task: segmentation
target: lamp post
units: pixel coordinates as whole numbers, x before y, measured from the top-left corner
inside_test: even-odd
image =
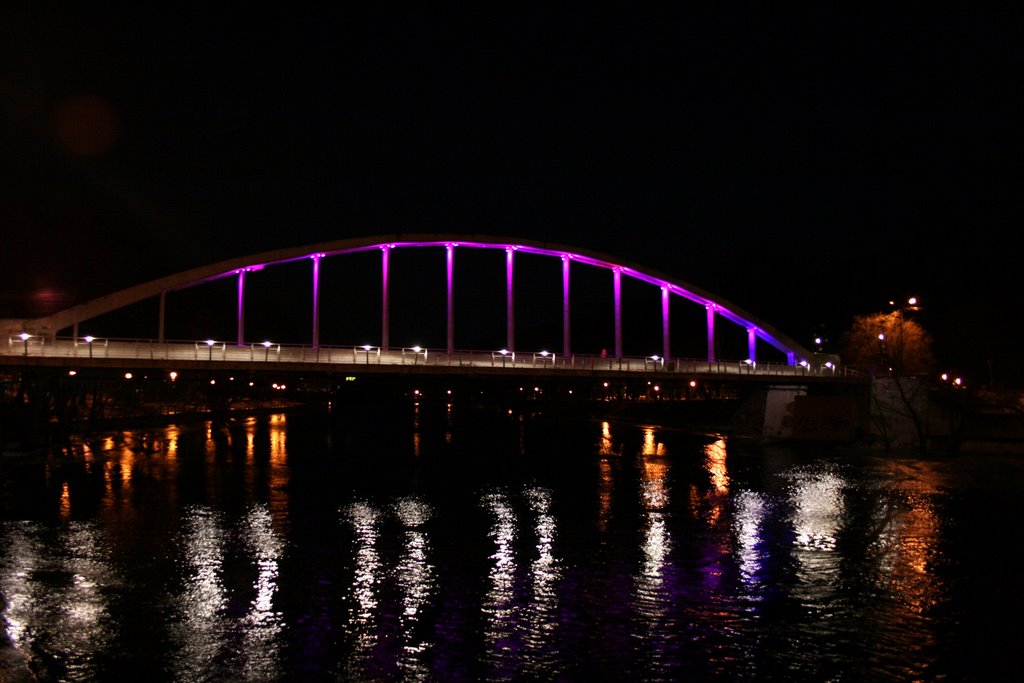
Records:
[[[29,345],[28,340],[30,339],[31,335],[26,332],[22,332],[19,336],[23,342],[24,346],[24,355],[27,356],[29,355]]]
[[[89,357],[92,358],[93,356],[93,346],[92,342],[96,339],[90,335],[86,335],[83,339],[86,343],[88,347],[89,351]]]

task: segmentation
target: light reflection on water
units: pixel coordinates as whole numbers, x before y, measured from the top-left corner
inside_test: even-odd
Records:
[[[45,660],[39,670],[40,678],[81,681],[95,680],[99,673],[96,665],[107,656],[116,630],[107,596],[120,590],[121,577],[107,555],[101,532],[94,524],[72,523],[58,537],[52,537],[49,529],[38,523],[22,522],[5,525],[3,543],[5,558],[0,583],[3,599],[3,620],[7,637],[27,658],[32,652],[59,653],[61,657]]]
[[[225,585],[224,566],[229,540],[228,532],[221,514],[206,507],[194,507],[184,511],[183,526],[178,542],[180,546],[181,587],[171,587],[174,592],[168,599],[170,616],[169,632],[172,655],[170,659],[177,680],[205,680],[217,672],[212,664],[220,659],[227,646],[225,640],[232,624],[226,612],[228,593]]]
[[[417,408],[410,419],[414,439],[390,456],[371,430],[371,451],[319,451],[338,440],[309,441],[311,425],[294,426],[285,415],[251,418],[229,428],[170,428],[84,445],[82,464],[18,481],[5,469],[5,515],[0,527],[0,614],[11,648],[0,648],[0,666],[34,666],[41,679],[94,680],[112,672],[147,669],[171,680],[401,680],[812,679],[816,680],[956,678],[958,657],[981,647],[958,627],[973,606],[960,603],[955,571],[972,560],[954,555],[965,534],[951,535],[951,493],[964,478],[940,464],[867,457],[786,457],[734,452],[725,439],[698,440],[662,430],[603,422],[582,425],[568,452],[563,428],[556,449],[535,437],[531,421],[510,416],[505,453],[495,449],[498,429],[468,432],[449,403],[437,419]]]

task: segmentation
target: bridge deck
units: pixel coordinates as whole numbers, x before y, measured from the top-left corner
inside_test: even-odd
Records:
[[[215,341],[95,340],[88,342],[62,338],[54,340],[38,337],[23,340],[15,337],[0,348],[0,364],[10,366],[67,365],[109,367],[119,364],[136,367],[146,366],[190,368],[205,367],[258,370],[292,370],[401,372],[418,371],[427,374],[493,372],[504,374],[591,374],[642,373],[792,378],[842,379],[852,377],[845,369],[827,364],[818,365],[733,361],[710,361],[698,359],[664,359],[657,356],[612,358],[595,355],[562,356],[548,352],[519,352],[464,350],[451,353],[417,347],[385,350],[378,347],[351,347],[263,344],[240,345]]]

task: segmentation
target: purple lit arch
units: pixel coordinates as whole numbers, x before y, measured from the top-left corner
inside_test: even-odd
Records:
[[[304,260],[311,260],[312,318],[311,345],[320,346],[320,262],[327,257],[377,250],[381,252],[381,348],[388,351],[390,343],[390,256],[393,249],[434,247],[445,249],[447,352],[455,352],[454,263],[458,249],[492,249],[506,251],[506,337],[508,350],[515,350],[515,311],[513,291],[516,253],[532,254],[560,259],[562,263],[562,298],[563,354],[571,356],[570,303],[571,264],[584,264],[612,271],[615,357],[622,357],[622,276],[650,284],[661,290],[662,357],[671,359],[669,315],[671,295],[675,295],[705,307],[707,326],[707,356],[709,362],[715,362],[715,326],[717,318],[723,318],[747,330],[748,359],[756,361],[756,343],[758,339],[784,353],[790,366],[811,358],[810,352],[769,325],[721,298],[687,283],[607,255],[573,247],[529,240],[489,236],[395,234],[334,241],[267,252],[228,260],[161,278],[96,299],[40,319],[3,321],[5,328],[19,328],[34,334],[55,335],[62,330],[73,328],[76,336],[79,323],[153,297],[159,297],[160,305],[158,339],[164,341],[166,293],[231,276],[237,277],[237,341],[244,344],[244,311],[246,274],[269,266]]]

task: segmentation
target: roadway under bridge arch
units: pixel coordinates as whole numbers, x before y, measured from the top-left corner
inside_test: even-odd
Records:
[[[363,252],[379,252],[379,275],[366,286],[378,289],[381,304],[379,348],[386,350],[391,346],[391,316],[392,254],[401,249],[442,249],[444,254],[445,324],[447,352],[454,352],[456,322],[454,267],[458,254],[467,248],[504,251],[505,302],[504,307],[506,349],[516,350],[516,306],[514,285],[517,276],[516,263],[520,254],[551,258],[561,262],[561,318],[562,353],[568,357],[573,351],[570,312],[572,308],[571,283],[575,266],[587,266],[608,270],[611,275],[615,358],[623,356],[622,280],[633,279],[659,289],[662,358],[673,358],[670,328],[670,303],[675,296],[704,309],[707,360],[716,361],[716,324],[720,319],[740,327],[746,334],[748,360],[756,362],[758,341],[783,353],[790,366],[812,359],[811,352],[766,322],[722,298],[679,279],[606,254],[575,247],[526,239],[483,235],[414,234],[399,233],[339,240],[272,251],[230,259],[163,277],[92,300],[41,318],[0,321],[0,328],[12,339],[19,335],[53,337],[69,329],[77,339],[79,324],[152,298],[159,298],[159,328],[149,333],[164,342],[166,294],[226,278],[234,278],[237,284],[237,344],[245,344],[246,277],[275,265],[305,261],[309,263],[309,287],[312,318],[308,341],[313,348],[330,340],[321,340],[320,309],[321,265],[325,259]]]

